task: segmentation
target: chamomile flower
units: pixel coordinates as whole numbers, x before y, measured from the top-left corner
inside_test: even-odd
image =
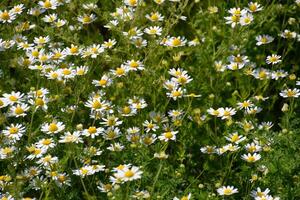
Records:
[[[244,109],[250,108],[251,107],[255,105],[249,100],[246,100],[242,102],[238,102],[237,104],[237,108],[241,110]]]
[[[157,137],[162,141],[163,141],[167,142],[171,140],[175,141],[176,139],[176,134],[179,132],[177,131],[167,130],[166,132],[162,133],[163,134]]]
[[[89,24],[95,21],[97,18],[95,14],[89,14],[91,15],[84,14],[86,15],[78,16],[77,19],[78,21],[85,25],[85,24]]]
[[[13,22],[16,18],[16,16],[14,12],[5,10],[4,11],[0,11],[0,22],[5,23],[12,23],[12,20]]]
[[[33,160],[33,159],[37,158],[41,158],[47,151],[46,149],[42,148],[38,148],[34,146],[30,146],[32,147],[27,147],[27,151],[31,154],[28,156],[27,155],[27,159]]]
[[[177,88],[175,88],[171,91],[166,93],[166,95],[174,100],[178,100],[176,99],[181,98],[183,97],[185,93],[185,89],[183,89],[179,87]]]
[[[143,143],[143,144],[148,146],[149,145],[153,144],[157,139],[156,134],[145,134],[147,135],[143,135],[141,139],[141,143]]]
[[[263,7],[259,4],[256,2],[250,2],[249,1],[247,10],[250,12],[256,12],[261,11]]]
[[[115,152],[120,152],[121,151],[126,147],[120,143],[113,143],[112,145],[111,143],[109,147],[107,147],[107,151],[108,150]]]
[[[246,152],[252,153],[259,152],[263,149],[262,148],[258,143],[259,142],[255,141],[254,142],[246,144],[245,147],[245,149],[248,151]]]
[[[88,101],[85,104],[85,106],[91,108],[91,111],[95,111],[100,112],[104,111],[107,107],[108,105],[106,101],[102,100],[99,98],[92,98],[90,97]]]
[[[56,21],[57,19],[57,14],[55,13],[47,15],[46,15],[41,19],[45,22],[48,23],[52,23]]]
[[[288,76],[288,73],[283,70],[276,70],[278,71],[273,71],[271,74],[271,78],[275,80],[278,80],[280,78],[284,78]]]
[[[119,121],[119,118],[118,118],[113,115],[109,115],[105,118],[102,118],[103,122],[100,122],[100,124],[102,124],[108,127],[114,127],[118,126],[122,124],[122,121]]]
[[[233,194],[238,193],[238,189],[234,188],[234,186],[223,186],[219,188],[218,187],[217,191],[219,195],[224,196],[228,196]]]
[[[139,4],[141,0],[124,0],[124,3],[128,6],[135,7]]]
[[[82,135],[89,137],[91,137],[93,139],[97,136],[101,134],[102,132],[103,134],[104,129],[100,127],[98,127],[98,128],[94,126],[91,126],[87,129],[83,130]]]
[[[148,105],[144,99],[142,98],[140,98],[135,96],[134,98],[128,100],[128,104],[134,109],[139,110],[146,108]]]
[[[57,8],[58,4],[59,3],[55,0],[47,0],[43,1],[39,1],[38,3],[42,9],[46,9],[44,10],[50,9],[55,10]]]
[[[227,108],[222,108],[218,109],[220,114],[219,113],[219,117],[221,117],[221,119],[227,119],[232,118],[230,117],[236,114],[236,110],[234,108],[226,107]]]
[[[154,122],[153,124],[152,120],[148,121],[147,119],[144,123],[143,121],[143,125],[145,128],[145,130],[147,133],[151,131],[155,132],[159,127],[160,126],[157,126]]]
[[[146,18],[150,20],[152,22],[154,22],[163,21],[164,17],[165,16],[163,16],[158,12],[151,12],[151,13],[146,15]]]
[[[181,74],[183,75],[179,75],[176,77],[171,78],[171,81],[175,82],[179,85],[185,85],[192,81],[193,79],[187,74]]]
[[[141,179],[141,175],[144,173],[140,170],[140,168],[136,166],[128,166],[127,168],[127,166],[121,169],[118,169],[116,173],[115,174],[114,173],[115,177],[119,177],[124,182],[132,181],[134,180]]]
[[[34,39],[34,43],[40,46],[43,45],[44,45],[49,42],[50,42],[50,37],[48,36],[42,37],[44,36],[38,36],[40,37],[35,37]]]
[[[3,108],[8,106],[9,105],[8,101],[4,98],[0,98],[0,108]]]
[[[189,194],[180,198],[180,199],[176,197],[173,198],[173,200],[190,200],[191,198],[191,193],[189,193]]]
[[[273,122],[267,121],[269,122],[262,122],[258,125],[258,129],[261,130],[269,130],[274,126]]]
[[[136,109],[131,106],[128,106],[126,105],[118,109],[119,113],[123,116],[127,117],[129,116],[133,116],[137,113],[137,109]]]
[[[87,66],[80,66],[75,68],[77,69],[74,71],[76,71],[76,75],[78,76],[82,76],[88,73],[89,69]]]
[[[121,66],[116,68],[115,70],[111,70],[112,74],[117,77],[121,77],[126,75],[129,70],[127,66],[122,64]]]
[[[82,48],[80,48],[80,47],[73,44],[71,44],[71,46],[66,48],[64,51],[65,54],[70,55],[78,55],[82,52]]]
[[[230,135],[225,137],[226,139],[227,140],[233,143],[238,144],[243,141],[246,140],[246,137],[238,134],[237,132],[231,134]]]
[[[162,28],[158,26],[152,26],[148,28],[145,28],[144,32],[150,35],[158,35],[158,36],[162,34]]]
[[[54,157],[48,154],[48,155],[45,156],[41,158],[37,161],[37,164],[39,164],[43,166],[44,167],[49,167],[54,164],[58,162],[58,157],[54,156]]]
[[[143,61],[137,60],[131,59],[133,60],[130,60],[126,61],[124,65],[127,66],[128,70],[131,71],[144,70],[144,66],[142,62]]]
[[[36,143],[36,147],[41,149],[45,149],[46,151],[50,148],[54,148],[56,145],[53,139],[51,138],[44,138],[40,140]]]
[[[166,40],[165,45],[171,47],[178,47],[185,46],[187,42],[187,41],[184,37],[180,37],[181,36],[177,37],[170,37],[170,38]]]
[[[45,76],[48,78],[46,79],[55,80],[62,80],[62,76],[63,78],[61,70],[51,70],[51,71],[46,73]]]
[[[46,123],[42,125],[41,130],[43,132],[47,134],[56,134],[63,131],[65,129],[65,125],[61,122],[56,122],[54,121],[50,123]]]
[[[0,159],[6,159],[12,157],[13,157],[13,153],[15,152],[16,148],[17,147],[12,146],[10,147],[4,147],[0,148]]]
[[[287,39],[295,39],[297,37],[297,33],[296,32],[285,29],[285,30],[278,35],[281,37]]]
[[[11,10],[12,13],[17,14],[21,14],[25,8],[24,4],[21,4],[14,6]]]
[[[117,127],[109,127],[103,131],[102,132],[102,137],[106,140],[112,140],[117,138],[121,136],[122,133],[121,132],[119,128]]]
[[[259,36],[255,36],[257,37],[255,38],[257,42],[256,45],[259,46],[266,44],[268,44],[272,42],[273,40],[274,42],[274,38],[272,36],[266,35],[257,35]]]
[[[96,9],[98,8],[97,4],[93,3],[86,3],[82,5],[83,8],[87,10],[91,10]]]
[[[23,135],[26,131],[26,129],[23,125],[19,124],[12,124],[4,130],[3,129],[3,133],[9,140],[16,141],[20,140]]]
[[[54,26],[58,28],[59,28],[67,24],[69,22],[66,20],[62,19],[58,19],[55,23],[54,21]]]
[[[10,107],[10,116],[19,117],[23,117],[27,115],[26,111],[28,111],[30,107],[26,104],[22,104],[24,103],[20,104],[14,105]]]
[[[241,17],[239,22],[241,26],[245,26],[251,24],[251,23],[253,20],[253,15],[249,13],[246,14],[242,16]]]
[[[82,135],[80,131],[74,131],[73,134],[69,132],[67,132],[62,136],[60,138],[59,143],[83,143],[83,139],[82,141],[81,135]]]
[[[132,39],[131,42],[131,43],[135,45],[136,48],[142,48],[147,46],[147,40],[146,40],[141,37],[136,37]]]
[[[115,39],[109,39],[109,40],[104,42],[102,45],[102,47],[106,49],[110,49],[114,47],[116,44],[117,43]]]
[[[272,64],[273,65],[281,62],[283,60],[280,60],[281,56],[274,54],[270,55],[272,56],[267,56],[266,61],[267,64]]]
[[[22,103],[24,99],[24,94],[23,94],[20,92],[16,92],[12,91],[10,94],[6,93],[3,94],[4,100],[7,104],[12,105],[20,103]]]
[[[246,161],[246,162],[253,163],[261,159],[261,158],[260,154],[255,153],[253,154],[247,153],[249,154],[244,154],[242,155],[242,159]]]
[[[282,90],[279,94],[281,97],[286,98],[298,98],[300,95],[300,90],[296,88],[292,89],[288,88],[289,89]]]
[[[164,0],[152,0],[159,5],[160,5],[166,1]]]
[[[94,80],[93,79],[92,84],[94,84],[94,85],[99,87],[99,86],[104,88],[112,84],[112,80],[108,75],[104,74],[101,78],[100,80]]]

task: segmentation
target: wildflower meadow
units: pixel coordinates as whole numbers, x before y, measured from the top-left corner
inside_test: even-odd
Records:
[[[300,68],[300,0],[259,0],[253,1],[231,0],[0,0],[0,200],[95,200],[99,199],[118,200],[144,199],[152,200],[300,200]]]

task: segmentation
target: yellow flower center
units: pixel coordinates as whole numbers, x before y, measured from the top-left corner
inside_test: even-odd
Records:
[[[66,178],[64,175],[59,175],[58,177],[58,181],[62,183],[63,182],[67,179]]]
[[[131,170],[129,170],[125,172],[124,176],[128,178],[130,178],[134,176],[134,172]]]
[[[129,106],[124,106],[126,107],[123,107],[122,111],[124,114],[128,114],[132,111],[131,110]]]
[[[0,17],[1,19],[5,20],[9,20],[10,18],[10,16],[8,12],[6,11],[4,11]]]
[[[42,144],[44,145],[48,145],[51,144],[51,140],[50,139],[47,139],[43,140]]]
[[[256,151],[256,147],[254,146],[250,146],[248,149],[249,152],[252,152]]]
[[[253,12],[255,12],[257,10],[257,6],[255,4],[251,4],[249,7],[249,9]]]
[[[239,138],[238,134],[234,134],[231,138],[231,142],[235,142],[239,140]]]
[[[116,70],[116,74],[119,75],[123,75],[125,72],[126,71],[122,68],[117,68]]]
[[[4,105],[4,103],[1,99],[0,102],[0,107]]]
[[[19,129],[20,128],[15,127],[11,127],[9,130],[9,131],[10,134],[14,134],[18,133]]]
[[[80,170],[83,175],[86,175],[88,172],[88,170],[84,168],[81,168]]]
[[[107,84],[107,80],[103,79],[102,78],[99,82],[99,85],[102,86],[106,85]]]
[[[172,94],[174,97],[178,97],[181,96],[181,92],[179,91],[173,91]]]
[[[55,79],[58,78],[58,73],[54,72],[51,74],[51,77]]]
[[[92,107],[92,108],[96,109],[100,109],[102,106],[102,104],[97,100],[93,102]]]
[[[255,162],[255,160],[256,160],[254,156],[249,156],[247,159],[248,162]]]
[[[58,130],[58,126],[54,123],[51,123],[48,128],[48,131],[53,132],[57,131]]]
[[[16,102],[18,99],[16,96],[12,95],[9,97],[10,102],[11,101]]]
[[[150,29],[149,33],[152,34],[156,34],[157,32],[157,30],[155,29]]]
[[[84,16],[82,20],[84,24],[85,23],[90,23],[91,21],[91,17],[89,16]]]
[[[88,132],[91,134],[95,134],[97,132],[97,128],[94,126],[88,128]]]
[[[35,100],[35,105],[38,106],[43,106],[45,104],[43,100],[44,99],[38,98]]]
[[[143,141],[146,145],[150,145],[152,143],[153,139],[150,137],[145,137],[143,140]]]
[[[240,16],[235,15],[231,16],[232,23],[233,22],[239,22],[240,18]]]
[[[44,3],[44,8],[48,9],[52,7],[52,5],[50,1],[48,0],[46,0]]]
[[[157,21],[159,18],[157,14],[152,14],[150,18],[152,21]]]
[[[21,106],[17,106],[15,110],[15,114],[20,115],[24,113],[24,111],[22,107]]]
[[[268,40],[266,37],[262,37],[261,39],[261,43],[265,44],[266,42],[267,44]]]
[[[225,195],[231,195],[232,193],[232,189],[228,188],[226,188],[226,190],[225,188],[223,192],[224,194]]]
[[[2,152],[5,154],[9,154],[13,152],[13,149],[8,147],[4,148],[3,147]]]
[[[130,67],[135,68],[136,68],[140,65],[135,61],[133,61],[130,63]]]
[[[174,136],[173,135],[172,132],[168,131],[170,132],[167,132],[164,134],[165,138],[170,139]]]
[[[290,97],[294,97],[296,94],[297,93],[292,90],[288,90],[287,92],[287,96]]]
[[[129,0],[128,2],[130,6],[135,6],[137,4],[137,0]]]
[[[65,75],[70,75],[71,74],[71,70],[67,69],[64,69],[62,73]]]
[[[71,47],[70,50],[71,53],[74,54],[78,52],[78,47]]]
[[[187,80],[185,77],[181,76],[182,77],[179,77],[177,81],[182,84],[184,84],[188,81]]]
[[[182,44],[180,43],[182,43],[180,39],[176,38],[172,41],[173,46],[178,46]]]
[[[33,152],[34,155],[39,155],[40,154],[42,150],[37,148],[35,148]]]

